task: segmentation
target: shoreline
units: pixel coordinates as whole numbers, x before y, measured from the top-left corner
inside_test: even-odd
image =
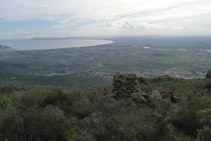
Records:
[[[115,41],[110,40],[94,39],[70,39],[52,40],[30,40],[27,39],[23,40],[5,40],[1,42],[0,43],[1,45],[8,46],[12,49],[16,51],[30,51],[47,50],[61,49],[76,48],[93,47],[103,45],[111,44],[115,42]]]

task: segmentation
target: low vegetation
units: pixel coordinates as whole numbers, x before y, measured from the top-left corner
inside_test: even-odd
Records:
[[[122,73],[115,74],[113,85],[93,87],[84,89],[76,89],[46,88],[24,88],[16,86],[2,86],[0,89],[0,140],[25,140],[29,141],[42,140],[48,141],[57,140],[63,141],[84,140],[84,141],[93,140],[136,141],[195,141],[211,141],[211,80],[208,72],[206,79],[191,80],[187,80],[171,78],[165,78],[147,79],[139,78],[132,74]],[[172,98],[177,99],[172,102]],[[131,86],[127,85],[129,81]]]

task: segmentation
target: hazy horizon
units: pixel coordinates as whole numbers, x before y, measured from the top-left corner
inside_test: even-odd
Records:
[[[47,36],[45,37],[43,36],[23,38],[0,38],[0,41],[5,41],[16,40],[57,40],[72,39],[79,40],[77,39],[94,40],[111,40],[117,38],[211,38],[211,35],[180,35],[111,35],[99,36],[95,35],[97,36],[63,36],[58,37],[56,36]],[[2,45],[1,42],[0,43],[0,45]]]

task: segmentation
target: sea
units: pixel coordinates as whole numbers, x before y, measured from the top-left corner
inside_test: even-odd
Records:
[[[70,48],[86,47],[95,46],[109,44],[113,43],[113,41],[107,40],[86,39],[85,39],[15,39],[11,40],[0,40],[0,45],[2,45],[10,47],[15,50],[46,50],[53,49]]]

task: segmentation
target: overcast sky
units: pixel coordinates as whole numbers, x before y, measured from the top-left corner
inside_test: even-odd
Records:
[[[97,36],[120,35],[189,35],[194,36],[207,35],[211,36],[211,0],[0,0],[0,39],[11,38],[21,38],[44,37],[56,37],[79,36]]]

